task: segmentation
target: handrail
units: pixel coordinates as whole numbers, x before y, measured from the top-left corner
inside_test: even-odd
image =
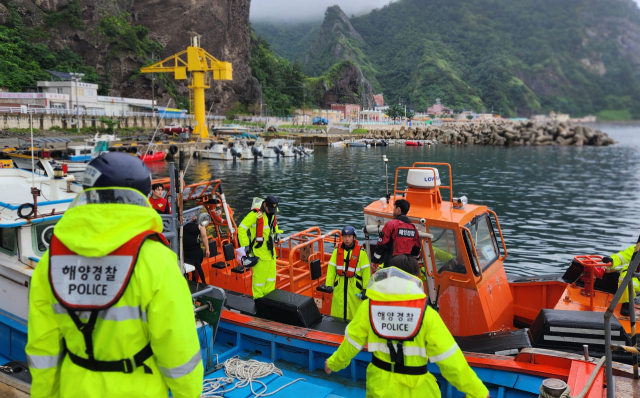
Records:
[[[424,244],[426,241],[427,243],[429,239],[422,239],[421,243],[422,245],[423,258],[425,259],[425,268],[427,276],[433,277],[434,275],[434,273],[429,273],[429,268],[426,263],[425,251]],[[428,245],[428,248],[431,254],[431,245]],[[434,260],[432,256],[431,259]],[[432,265],[433,265],[433,261],[432,260]]]
[[[499,232],[500,238],[501,238],[501,242],[505,253],[504,256],[499,257],[499,258],[502,262],[507,256],[508,255],[507,250],[503,236],[499,222],[497,215],[493,210],[487,209],[488,212],[494,215]]]
[[[472,236],[472,235],[469,229],[463,226],[464,227],[460,227],[467,232],[469,237],[474,256],[479,270],[480,276],[479,274],[480,280],[480,282],[483,278],[482,266],[480,263]]]
[[[398,175],[400,170],[412,170],[414,169],[431,170],[434,172],[434,176],[437,170],[439,176],[439,171],[432,167],[415,167],[415,165],[443,165],[449,168],[449,186],[440,186],[438,187],[434,177],[434,186],[434,187],[440,189],[448,189],[450,192],[450,196],[449,200],[451,201],[453,197],[452,178],[452,173],[450,164],[446,163],[417,162],[411,167],[400,167],[396,168],[395,180],[394,185],[394,198],[399,193],[409,193],[409,191],[403,190],[405,191],[398,190]]]
[[[624,292],[624,289],[628,289],[629,300],[630,306],[630,310],[631,342],[633,348],[637,348],[637,343],[635,331],[636,327],[635,308],[634,302],[635,300],[635,293],[633,283],[633,279],[638,269],[640,262],[640,255],[636,255],[627,269],[627,273],[620,284],[604,315],[605,331],[606,374],[607,394],[607,398],[615,398],[615,386],[612,371],[612,355],[611,332],[611,319],[613,312]],[[632,359],[634,374],[634,379],[639,379],[638,366],[638,354],[633,354]]]

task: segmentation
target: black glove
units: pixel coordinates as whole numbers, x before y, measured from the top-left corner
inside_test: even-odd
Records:
[[[323,285],[318,286],[316,290],[321,292],[328,293],[332,293],[333,291],[333,286],[326,286],[325,284],[321,284]]]
[[[613,264],[613,259],[611,257],[607,256],[605,256],[604,258],[603,256],[602,262],[604,263],[608,263]]]
[[[363,299],[363,301],[369,298],[367,297],[366,293],[366,289],[363,289],[361,292],[360,297],[362,301]]]

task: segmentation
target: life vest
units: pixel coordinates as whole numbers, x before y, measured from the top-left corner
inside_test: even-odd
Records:
[[[138,366],[144,366],[146,374],[152,372],[143,362],[154,354],[149,343],[132,358],[115,361],[101,361],[94,358],[92,335],[99,311],[109,308],[116,304],[125,292],[134,270],[142,244],[148,239],[156,240],[168,246],[168,243],[162,235],[151,231],[144,231],[104,257],[84,257],[74,252],[64,245],[54,234],[52,238],[49,253],[49,280],[54,296],[67,311],[76,326],[83,335],[89,359],[84,358],[66,350],[72,361],[77,365],[93,371],[117,372],[130,373]],[[81,321],[76,311],[91,311],[87,324]]]
[[[264,241],[263,233],[264,223],[264,219],[261,214],[260,216],[257,220],[256,227],[256,236],[254,239],[254,241],[259,243],[260,244],[256,247],[260,247]],[[277,230],[277,216],[278,215],[274,214],[273,227],[271,227],[275,230]],[[254,209],[251,211],[253,211],[259,214],[261,212],[258,210]]]
[[[343,245],[339,246],[337,254],[337,275],[341,276],[345,276],[349,278],[353,277],[355,274],[357,266],[359,260],[359,256],[361,247],[356,240],[354,246],[351,252],[351,256],[347,267],[345,267],[344,262],[345,251]]]
[[[399,217],[395,219],[394,231],[391,236],[393,244],[393,249],[392,256],[403,254],[406,255],[410,255],[417,239],[418,232],[415,226],[406,220]]]
[[[385,370],[400,373],[417,375],[426,373],[426,366],[422,367],[410,367],[404,366],[404,357],[403,342],[413,340],[420,330],[426,311],[426,297],[420,299],[405,301],[377,301],[370,299],[369,303],[370,321],[372,329],[377,336],[387,340],[387,345],[392,364],[390,365],[374,356],[375,362],[373,364]],[[397,348],[393,346],[393,340],[398,341]]]

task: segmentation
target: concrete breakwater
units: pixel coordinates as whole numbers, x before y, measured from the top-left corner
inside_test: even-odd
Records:
[[[496,146],[544,146],[548,145],[581,146],[585,145],[604,146],[615,144],[614,140],[602,131],[585,126],[562,122],[537,123],[532,121],[522,121],[514,122],[506,121],[502,123],[447,123],[438,126],[412,127],[403,126],[398,129],[377,129],[371,130],[366,134],[366,138],[373,139],[436,140],[443,144],[491,145]]]

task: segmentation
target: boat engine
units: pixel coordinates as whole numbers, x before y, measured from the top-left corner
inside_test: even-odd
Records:
[[[263,155],[261,151],[257,148],[254,145],[251,149],[251,152],[254,157],[254,160],[257,160],[258,157],[263,157]]]
[[[306,151],[305,151],[303,146],[301,144],[298,148],[298,150],[300,154],[300,156],[304,156],[307,155]]]
[[[233,145],[232,143],[230,144],[229,145],[229,150],[234,160],[237,158],[241,158],[242,156],[241,152],[236,149]]]
[[[276,154],[278,159],[279,159],[280,156],[284,157],[285,156],[284,151],[277,145],[273,147],[273,149]]]

